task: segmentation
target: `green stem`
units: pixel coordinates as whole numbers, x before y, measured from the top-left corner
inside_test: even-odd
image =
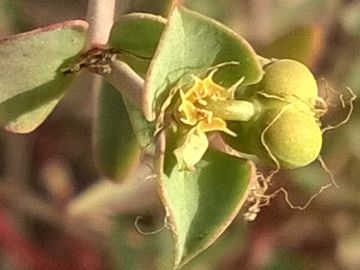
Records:
[[[214,116],[220,117],[224,120],[237,121],[248,121],[252,119],[257,113],[257,109],[255,104],[251,102],[247,101],[239,100],[229,100],[221,101],[211,101],[206,105],[206,109],[207,109],[213,112]]]

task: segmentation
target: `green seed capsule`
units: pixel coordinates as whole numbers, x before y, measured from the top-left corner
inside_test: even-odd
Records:
[[[268,147],[268,154],[274,156],[282,168],[296,168],[306,166],[317,158],[320,152],[322,144],[322,133],[318,123],[316,121],[312,116],[300,111],[296,107],[291,106],[284,108],[284,109],[280,116],[278,112],[272,112],[267,115],[264,120],[264,124],[270,121],[274,121],[267,130],[263,130],[262,137],[262,145]]]
[[[292,60],[284,59],[272,63],[265,67],[265,73],[261,82],[255,87],[261,92],[265,93],[265,94],[283,98],[288,101],[301,100],[305,101],[314,106],[318,94],[318,90],[316,81],[310,70],[304,65],[299,62]]]
[[[246,92],[244,98],[259,104],[261,108],[258,117],[248,122],[228,122],[228,128],[238,134],[237,138],[232,138],[225,136],[225,140],[234,148],[242,152],[254,154],[261,160],[274,165],[278,165],[283,168],[294,168],[306,166],[318,157],[322,144],[322,133],[315,115],[315,105],[318,93],[316,81],[308,68],[301,63],[291,60],[280,60],[270,64],[264,68],[265,72],[262,80],[259,84],[249,87]]]
[[[278,109],[270,110],[265,113],[253,123],[248,123],[232,122],[228,125],[231,130],[238,134],[237,138],[226,136],[225,139],[230,146],[242,152],[253,154],[263,161],[271,165],[278,165],[282,168],[288,169],[306,166],[317,158],[320,152],[322,144],[322,135],[321,130],[316,120],[310,115],[299,110],[297,107],[291,105],[285,107],[280,110]]]

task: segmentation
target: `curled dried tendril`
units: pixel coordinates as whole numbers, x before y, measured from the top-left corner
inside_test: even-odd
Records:
[[[323,128],[322,129],[322,133],[324,133],[330,130],[336,129],[345,124],[349,121],[354,109],[354,102],[357,97],[353,91],[348,87],[346,89],[350,95],[349,99],[348,100],[348,106],[349,108],[347,113],[343,120],[335,124],[329,124]],[[341,105],[341,108],[344,109],[346,108],[346,102],[343,94],[339,93],[333,89],[331,88],[327,88],[331,91],[337,95]]]
[[[269,205],[271,200],[279,194],[283,194],[286,203],[290,209],[303,211],[308,208],[315,199],[322,193],[326,190],[332,187],[339,188],[332,173],[329,169],[326,164],[323,160],[319,155],[318,160],[323,170],[328,174],[330,179],[330,183],[321,186],[318,191],[311,196],[303,205],[296,205],[290,200],[288,191],[283,187],[278,188],[273,193],[266,194],[271,184],[272,178],[280,171],[277,169],[272,171],[266,176],[261,172],[257,172],[255,180],[251,183],[250,187],[250,191],[246,201],[248,205],[247,211],[245,212],[244,217],[245,221],[254,221],[261,210],[262,207]]]
[[[168,217],[169,216],[165,215],[163,223],[160,227],[161,228],[156,229],[152,231],[144,231],[144,230],[140,228],[139,222],[142,220],[144,220],[144,217],[140,216],[137,216],[134,222],[135,229],[141,234],[145,236],[154,235],[159,233],[165,229],[169,229],[168,221]]]
[[[349,97],[345,101],[345,95],[337,91],[331,87],[327,81],[323,77],[319,81],[319,89],[323,91],[324,98],[320,98],[322,102],[318,103],[318,107],[323,109],[321,116],[325,115],[329,110],[330,107],[338,107],[339,102],[342,109],[346,109],[348,106],[348,111],[344,119],[339,122],[335,124],[329,124],[322,128],[322,133],[335,129],[345,124],[349,121],[354,109],[354,103],[357,97],[357,95],[353,92],[351,88],[347,87],[345,88],[347,92]],[[338,100],[338,104],[333,102],[333,99]]]
[[[318,191],[311,196],[304,205],[296,205],[290,200],[288,191],[283,187],[281,187],[269,194],[266,194],[271,184],[272,178],[281,170],[280,164],[276,158],[271,152],[271,151],[267,146],[267,150],[273,159],[276,164],[276,168],[269,173],[266,177],[262,172],[257,172],[256,178],[250,186],[250,192],[246,200],[249,205],[244,217],[245,221],[254,221],[261,210],[261,208],[270,204],[271,199],[275,197],[279,194],[283,194],[285,202],[291,209],[298,210],[303,210],[307,209],[316,198],[326,190],[332,187],[339,188],[338,184],[336,183],[335,178],[333,174],[326,164],[321,155],[319,155],[317,159],[321,167],[324,171],[330,178],[330,183],[321,186]],[[278,114],[281,115],[281,112]]]
[[[234,100],[234,94],[237,87],[243,82],[243,78],[238,81],[229,88],[226,88],[214,82],[213,79],[214,74],[219,70],[216,66],[203,80],[196,76],[192,75],[193,85],[187,90],[181,87],[176,87],[171,90],[168,97],[163,104],[157,122],[155,135],[164,127],[164,120],[166,111],[173,102],[174,96],[179,92],[179,98],[174,106],[173,115],[177,122],[185,131],[178,146],[174,151],[176,158],[181,169],[194,170],[197,163],[201,160],[209,145],[208,139],[206,134],[213,131],[220,131],[235,137],[236,133],[227,128],[227,124],[222,118],[215,115],[207,106],[209,102],[213,102],[230,100]]]
[[[294,95],[287,96],[285,97],[277,95],[268,94],[264,92],[260,91],[259,90],[258,94],[268,99],[271,99],[280,101],[285,103],[288,105],[295,105],[301,111],[305,113],[311,112],[316,120],[319,121],[321,117],[327,113],[328,109],[328,105],[326,101],[321,97],[317,95],[314,105],[311,100]]]
[[[253,182],[250,187],[250,191],[248,196],[247,198],[247,202],[249,206],[245,214],[244,215],[244,219],[247,221],[254,221],[256,218],[262,207],[263,207],[269,204],[271,199],[271,195],[267,195],[265,194],[267,191],[269,187],[270,182],[270,178],[265,177],[261,172],[257,172],[255,180]]]

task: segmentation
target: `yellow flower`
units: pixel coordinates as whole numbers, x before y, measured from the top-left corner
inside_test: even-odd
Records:
[[[219,131],[224,132],[232,136],[236,136],[236,134],[227,128],[226,122],[220,117],[215,115],[207,106],[211,101],[212,104],[217,101],[234,100],[234,93],[237,87],[244,79],[240,80],[228,89],[214,82],[212,77],[218,69],[214,69],[208,76],[203,79],[193,76],[194,84],[186,91],[179,89],[180,94],[180,98],[175,108],[174,115],[176,119],[188,129],[184,136],[181,138],[179,146],[173,151],[176,157],[179,165],[182,169],[194,170],[196,164],[200,161],[207,149],[209,144],[206,133],[214,131]],[[170,104],[169,100],[164,102]]]

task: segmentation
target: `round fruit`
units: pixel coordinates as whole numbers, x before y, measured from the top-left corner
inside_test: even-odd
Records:
[[[297,61],[285,59],[273,62],[264,68],[265,73],[261,81],[256,85],[248,87],[244,94],[240,99],[247,99],[251,101],[255,104],[259,104],[259,108],[258,116],[247,122],[237,122],[233,121],[228,123],[228,127],[238,135],[235,139],[225,136],[225,140],[234,148],[242,152],[256,155],[259,159],[271,164],[278,165],[283,168],[296,168],[306,166],[318,157],[322,144],[322,133],[315,115],[315,107],[318,94],[317,84],[312,74],[308,68]]]
[[[318,123],[312,116],[305,113],[292,106],[288,106],[281,112],[271,112],[264,117],[263,122],[263,126],[266,122],[267,126],[263,130],[261,143],[263,147],[267,146],[270,153],[267,153],[272,159],[271,154],[277,160],[282,168],[296,168],[306,166],[317,158],[320,152],[322,144],[322,133]]]
[[[292,60],[284,59],[272,63],[264,67],[265,73],[260,83],[254,87],[265,94],[283,98],[288,101],[292,101],[298,99],[305,101],[314,106],[318,94],[318,90],[316,81],[310,70],[304,65],[299,62]]]
[[[261,160],[271,165],[278,165],[282,168],[288,169],[306,166],[317,158],[320,152],[322,145],[322,132],[317,122],[314,117],[299,110],[296,106],[289,105],[280,109],[268,110],[260,117],[255,121],[251,123],[229,122],[228,125],[231,130],[237,133],[237,137],[225,136],[226,142],[232,147],[238,151],[255,155]]]

